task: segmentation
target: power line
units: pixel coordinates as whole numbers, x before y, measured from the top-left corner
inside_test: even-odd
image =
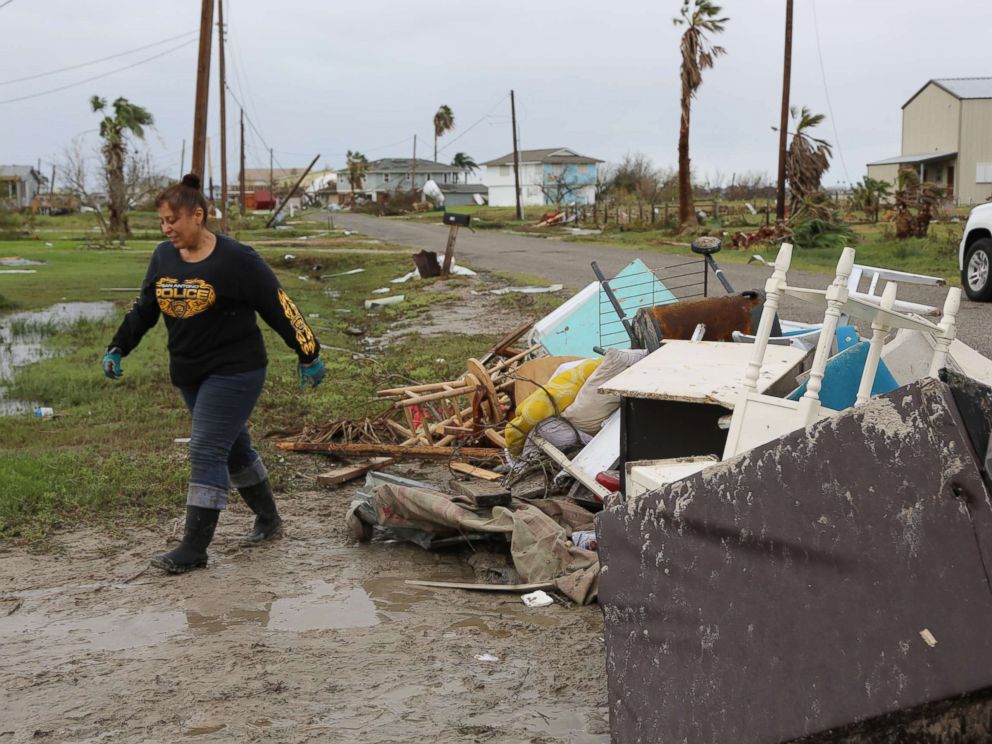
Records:
[[[460,139],[490,116],[503,102],[509,98],[509,93],[500,99],[496,104],[492,106],[488,112],[466,129],[461,132],[458,136],[451,140],[438,150],[438,154],[442,152]]]
[[[5,0],[7,1],[0,5],[0,9],[1,9],[6,6],[13,2],[13,0]]]
[[[88,66],[135,53],[185,37],[198,32],[194,30],[149,44],[126,51],[89,61],[23,77],[4,81],[0,81],[0,86],[36,79]]]
[[[160,53],[121,68],[116,69],[62,86],[37,93],[4,100],[0,100],[0,104],[12,103],[35,98],[58,92],[97,80],[141,65],[159,58],[176,51],[198,41],[195,37],[183,43]]]
[[[827,84],[821,48],[815,0],[811,0],[810,4],[812,9],[817,52],[819,60],[821,75],[827,107],[829,112],[838,154],[848,185],[851,181],[843,155],[836,123],[836,118],[833,112]]]

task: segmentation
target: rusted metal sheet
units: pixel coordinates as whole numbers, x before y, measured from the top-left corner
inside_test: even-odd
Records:
[[[599,599],[604,609],[611,725],[614,742],[781,742],[804,738],[838,741],[848,732],[864,741],[894,741],[936,709],[968,699],[971,718],[946,737],[931,729],[921,741],[986,740],[973,732],[989,729],[988,691],[992,688],[992,593],[987,565],[992,558],[992,510],[977,456],[950,388],[930,378],[902,388],[627,503],[613,504],[596,519],[602,572]],[[895,738],[872,739],[871,731],[893,730]]]

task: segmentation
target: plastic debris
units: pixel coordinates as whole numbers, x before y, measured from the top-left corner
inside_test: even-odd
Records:
[[[528,607],[535,608],[548,606],[554,603],[554,599],[548,594],[542,590],[536,590],[534,592],[522,595],[522,602]]]
[[[513,293],[529,294],[550,293],[561,291],[563,288],[563,284],[554,284],[546,287],[532,286],[513,286],[479,292],[473,291],[473,294],[479,295],[483,294],[502,295]]]
[[[384,297],[380,299],[366,300],[364,304],[367,310],[399,303],[405,300],[405,295],[393,295],[395,296]]]
[[[54,415],[54,410],[50,407],[39,407],[34,410],[34,415],[37,417],[50,417]]]
[[[357,268],[352,270],[331,274],[321,275],[320,278],[325,279],[343,276],[353,275],[355,274],[362,273],[366,270],[363,268]]]
[[[484,662],[495,662],[500,660],[499,657],[489,653],[485,653],[475,656],[476,660]]]
[[[584,530],[573,532],[570,539],[577,548],[594,551],[598,549],[598,544],[595,530]]]

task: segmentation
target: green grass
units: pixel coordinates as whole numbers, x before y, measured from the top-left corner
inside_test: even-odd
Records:
[[[52,245],[27,240],[0,244],[0,255],[17,255],[49,261],[37,274],[5,276],[4,297],[20,310],[40,309],[62,300],[112,300],[119,310],[111,321],[86,321],[49,336],[57,357],[19,369],[8,392],[9,398],[37,401],[56,410],[54,418],[0,417],[0,538],[22,538],[43,544],[53,529],[86,523],[117,530],[180,513],[185,500],[186,447],[172,440],[188,436],[189,420],[177,390],[169,383],[164,322],[158,324],[123,362],[124,378],[117,382],[105,379],[98,363],[133,294],[101,292],[101,286],[137,287],[142,281],[151,244],[121,250],[85,251],[68,241]],[[410,269],[409,257],[385,253],[331,254],[293,250],[294,261],[283,260],[286,249],[262,249],[288,292],[308,317],[325,349],[322,355],[330,375],[318,390],[299,390],[294,354],[274,332],[262,325],[270,358],[266,385],[252,419],[254,437],[273,474],[277,488],[286,483],[293,459],[284,462],[264,433],[378,414],[390,405],[374,398],[375,390],[404,382],[450,379],[464,372],[465,359],[485,351],[494,338],[461,335],[433,336],[427,345],[417,336],[403,340],[372,360],[366,357],[361,341],[344,332],[348,326],[359,326],[371,336],[381,335],[397,322],[413,318],[438,302],[450,301],[459,278],[440,285],[437,280],[393,287],[408,298],[404,303],[368,313],[362,305],[372,291]],[[316,276],[363,267],[364,273],[319,280]],[[28,321],[19,331],[35,330]]]

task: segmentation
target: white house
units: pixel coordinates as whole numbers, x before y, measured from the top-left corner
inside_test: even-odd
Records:
[[[462,168],[441,163],[417,158],[415,166],[411,158],[384,158],[369,162],[360,188],[355,190],[356,194],[370,199],[375,202],[385,199],[399,191],[422,190],[427,180],[432,180],[440,186],[443,191],[447,186],[459,184],[466,173]],[[337,192],[339,199],[343,202],[350,196],[352,188],[348,168],[337,170]]]
[[[596,169],[601,160],[581,155],[567,148],[547,148],[518,151],[521,197],[521,205],[534,206],[556,204],[593,204],[595,200]],[[483,181],[488,188],[490,206],[516,206],[513,156],[512,152],[482,164],[486,169]]]
[[[17,210],[30,208],[33,199],[47,182],[46,178],[32,166],[6,165],[0,165],[0,205]]]

